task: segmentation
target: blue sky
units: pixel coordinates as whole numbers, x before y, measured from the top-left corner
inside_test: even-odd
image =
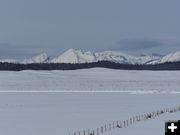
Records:
[[[131,54],[154,53],[166,54],[180,49],[180,0],[0,0],[0,58],[24,58],[41,52],[45,52],[50,55],[57,55],[70,48],[94,51],[117,50]]]

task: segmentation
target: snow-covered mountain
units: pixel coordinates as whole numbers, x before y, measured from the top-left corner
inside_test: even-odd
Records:
[[[42,53],[40,54],[35,56],[31,58],[28,58],[22,61],[22,63],[26,64],[35,63],[44,63],[48,62],[49,58],[47,54],[46,53]]]
[[[97,57],[98,61],[102,61],[105,60],[114,62],[118,63],[127,64],[145,64],[149,62],[160,58],[159,56],[146,55],[140,56],[134,56],[126,54],[121,52],[115,51],[107,51],[103,52],[95,53],[95,54]]]
[[[79,50],[69,49],[69,50],[58,56],[52,59],[50,62],[55,63],[87,63],[101,61],[110,61],[118,63],[129,64],[143,64],[148,63],[154,60],[160,59],[160,56],[147,55],[139,56],[133,56],[117,51],[111,51],[97,52],[93,53],[88,51],[89,52],[83,52]]]
[[[180,51],[178,51],[174,53],[171,53],[163,57],[160,61],[160,63],[169,62],[173,62],[180,61]]]
[[[175,62],[180,61],[180,51],[178,51],[174,53],[171,53],[162,57],[159,59],[149,62],[148,64],[158,64],[168,62]]]
[[[70,49],[68,50],[62,54],[57,57],[54,58],[49,62],[54,63],[87,63],[94,62],[98,61],[96,59],[96,57],[93,53],[89,52],[83,52],[79,50]]]
[[[128,64],[155,64],[169,62],[173,62],[180,61],[180,51],[178,51],[174,53],[169,54],[165,56],[154,54],[151,55],[145,54],[139,56],[135,56],[120,52],[121,51],[112,51],[96,52],[94,53],[89,51],[85,52],[80,50],[70,49],[66,51],[58,56],[51,59],[50,58],[46,53],[42,53],[31,58],[26,59],[21,62],[22,63],[26,64],[33,63],[88,63],[102,61],[109,61],[117,63]],[[7,60],[0,60],[0,62],[11,62],[15,63],[17,61]]]

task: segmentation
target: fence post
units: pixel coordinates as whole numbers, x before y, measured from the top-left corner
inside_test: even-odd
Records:
[[[136,116],[136,121],[138,121],[138,116]]]
[[[117,123],[116,127],[121,125],[119,125],[119,120],[118,122],[117,120],[116,125]]]
[[[101,133],[103,133],[103,127],[101,127]]]
[[[146,121],[148,118],[148,114],[146,112],[145,117]]]
[[[113,120],[113,130],[115,127],[115,122]]]
[[[132,118],[130,118],[130,123],[132,126]]]
[[[140,114],[138,119],[140,120],[138,121],[141,121],[141,117]]]
[[[147,120],[147,114],[144,114],[145,120]]]
[[[155,117],[153,112],[151,113],[153,118]]]
[[[138,121],[146,120],[155,118],[156,117],[162,115],[160,114],[169,113],[174,113],[180,111],[180,106],[176,106],[178,107],[169,108],[165,108],[155,111],[149,112],[151,113],[146,113],[139,115],[134,116],[129,118],[129,119],[122,121],[113,121],[113,122],[109,124],[105,124],[105,125],[98,128],[97,129],[97,134],[96,133],[96,129],[94,130],[87,129],[89,130],[83,130],[81,134],[81,131],[78,131],[71,134],[69,133],[68,135],[100,135],[102,133],[110,131],[113,129],[118,128],[116,127],[121,128],[125,127],[123,128],[125,128],[134,123]]]
[[[126,123],[124,119],[123,124],[124,129],[126,127]]]
[[[107,132],[107,127],[105,123],[105,132]]]
[[[122,127],[122,122],[121,121],[119,122],[121,129]]]
[[[109,124],[109,129],[111,132],[111,124]]]
[[[95,135],[95,131],[93,130],[92,134],[93,132],[93,135]]]
[[[99,135],[99,128],[97,128],[97,135]]]

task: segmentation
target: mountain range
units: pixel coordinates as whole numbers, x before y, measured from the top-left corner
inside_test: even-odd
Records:
[[[124,64],[156,64],[170,62],[175,62],[180,61],[180,51],[174,52],[176,53],[171,53],[167,55],[164,56],[155,54],[150,55],[146,55],[146,54],[138,56],[134,56],[120,52],[121,51],[112,51],[96,52],[94,53],[89,51],[85,52],[80,50],[70,49],[68,50],[56,57],[54,57],[52,58],[45,53],[42,53],[33,57],[24,59],[23,61],[11,60],[13,59],[5,60],[0,60],[0,62],[23,63],[22,64],[41,63],[84,63],[89,63],[101,61],[107,61]]]

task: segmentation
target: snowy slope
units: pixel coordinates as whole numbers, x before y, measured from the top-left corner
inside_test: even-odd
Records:
[[[180,85],[180,72],[178,71],[133,71],[116,70],[100,68],[95,68],[91,69],[76,70],[68,71],[23,71],[19,72],[11,71],[13,72],[3,71],[0,72],[0,90],[42,90],[40,91],[47,90],[53,90],[57,91],[70,90],[74,90],[76,91],[81,90],[85,91],[98,90],[100,91],[109,90],[121,91],[131,93],[131,92],[135,93],[139,92],[146,93],[160,93],[164,92],[168,93],[174,91],[179,91]]]
[[[82,135],[83,130],[86,130],[86,135],[88,129],[95,129],[98,127],[103,126],[115,120],[125,120],[133,116],[141,114],[158,110],[163,108],[172,107],[179,105],[180,101],[179,95],[173,94],[147,94],[143,95],[139,94],[135,95],[123,93],[96,93],[91,93],[0,93],[0,120],[1,118],[0,127],[0,134],[3,135],[70,135],[74,135],[73,132],[81,131],[81,135]],[[128,127],[129,128],[116,129],[105,134],[99,134],[102,135],[164,135],[164,125],[165,121],[170,120],[178,120],[180,117],[180,112],[176,113],[170,114],[165,114],[161,116],[151,120],[145,121],[140,122]]]
[[[175,62],[180,61],[180,51],[178,51],[174,53],[171,53],[160,58],[155,60],[151,61],[148,63],[146,64],[156,64],[168,62]]]
[[[95,62],[96,60],[96,58],[93,53],[89,52],[83,52],[79,50],[70,49],[68,50],[61,55],[60,55],[57,57],[52,59],[50,62],[55,63],[86,63]]]
[[[42,63],[47,62],[49,58],[46,53],[41,53],[41,54],[34,56],[34,57],[23,60],[22,64],[23,63],[25,64],[36,63]]]
[[[117,63],[128,64],[155,64],[169,62],[173,62],[180,61],[180,51],[178,51],[174,53],[169,54],[163,57],[163,56],[155,54],[156,55],[145,55],[135,56],[120,52],[121,51],[112,51],[96,52],[94,53],[89,51],[85,52],[80,50],[70,49],[66,51],[58,56],[53,58],[50,60],[46,53],[43,53],[38,55],[31,58],[26,59],[21,62],[25,64],[30,63],[88,63],[102,61],[109,61]],[[1,61],[6,61],[15,63],[17,61],[9,60],[0,60]]]
[[[152,56],[148,55],[142,56],[132,56],[121,52],[115,51],[110,51],[98,52],[94,53],[87,51],[89,52],[83,52],[79,50],[69,49],[69,50],[65,52],[57,57],[51,60],[50,62],[55,63],[87,63],[101,61],[110,61],[118,63],[129,64],[145,64],[152,61],[159,59],[160,59],[160,56]]]
[[[180,71],[128,71],[99,68],[95,68],[93,69],[88,69],[68,71],[22,71],[18,72],[10,71],[0,71],[0,78],[0,134],[5,135],[70,135],[74,135],[73,132],[81,131],[81,135],[82,135],[83,130],[94,129],[117,120],[126,120],[133,116],[146,113],[152,112],[160,109],[174,107],[178,106],[180,102],[179,94],[173,94],[174,91],[179,92],[180,84]],[[136,123],[126,128],[118,129],[99,135],[164,135],[164,123],[168,120],[178,120],[180,117],[180,112],[170,114],[163,114],[162,116],[146,121]],[[81,92],[72,92],[77,90],[81,90]],[[103,90],[107,90],[109,92],[103,92]],[[116,92],[111,91],[116,89]]]
[[[174,53],[171,53],[163,57],[160,61],[160,63],[169,62],[171,62],[180,61],[180,51],[178,51]]]
[[[96,56],[98,61],[104,61],[102,60],[110,61],[118,63],[129,64],[145,64],[151,61],[153,61],[157,59],[160,59],[160,56],[142,55],[144,56],[134,56],[126,54],[121,52],[113,51],[107,51],[103,52],[95,53]]]

